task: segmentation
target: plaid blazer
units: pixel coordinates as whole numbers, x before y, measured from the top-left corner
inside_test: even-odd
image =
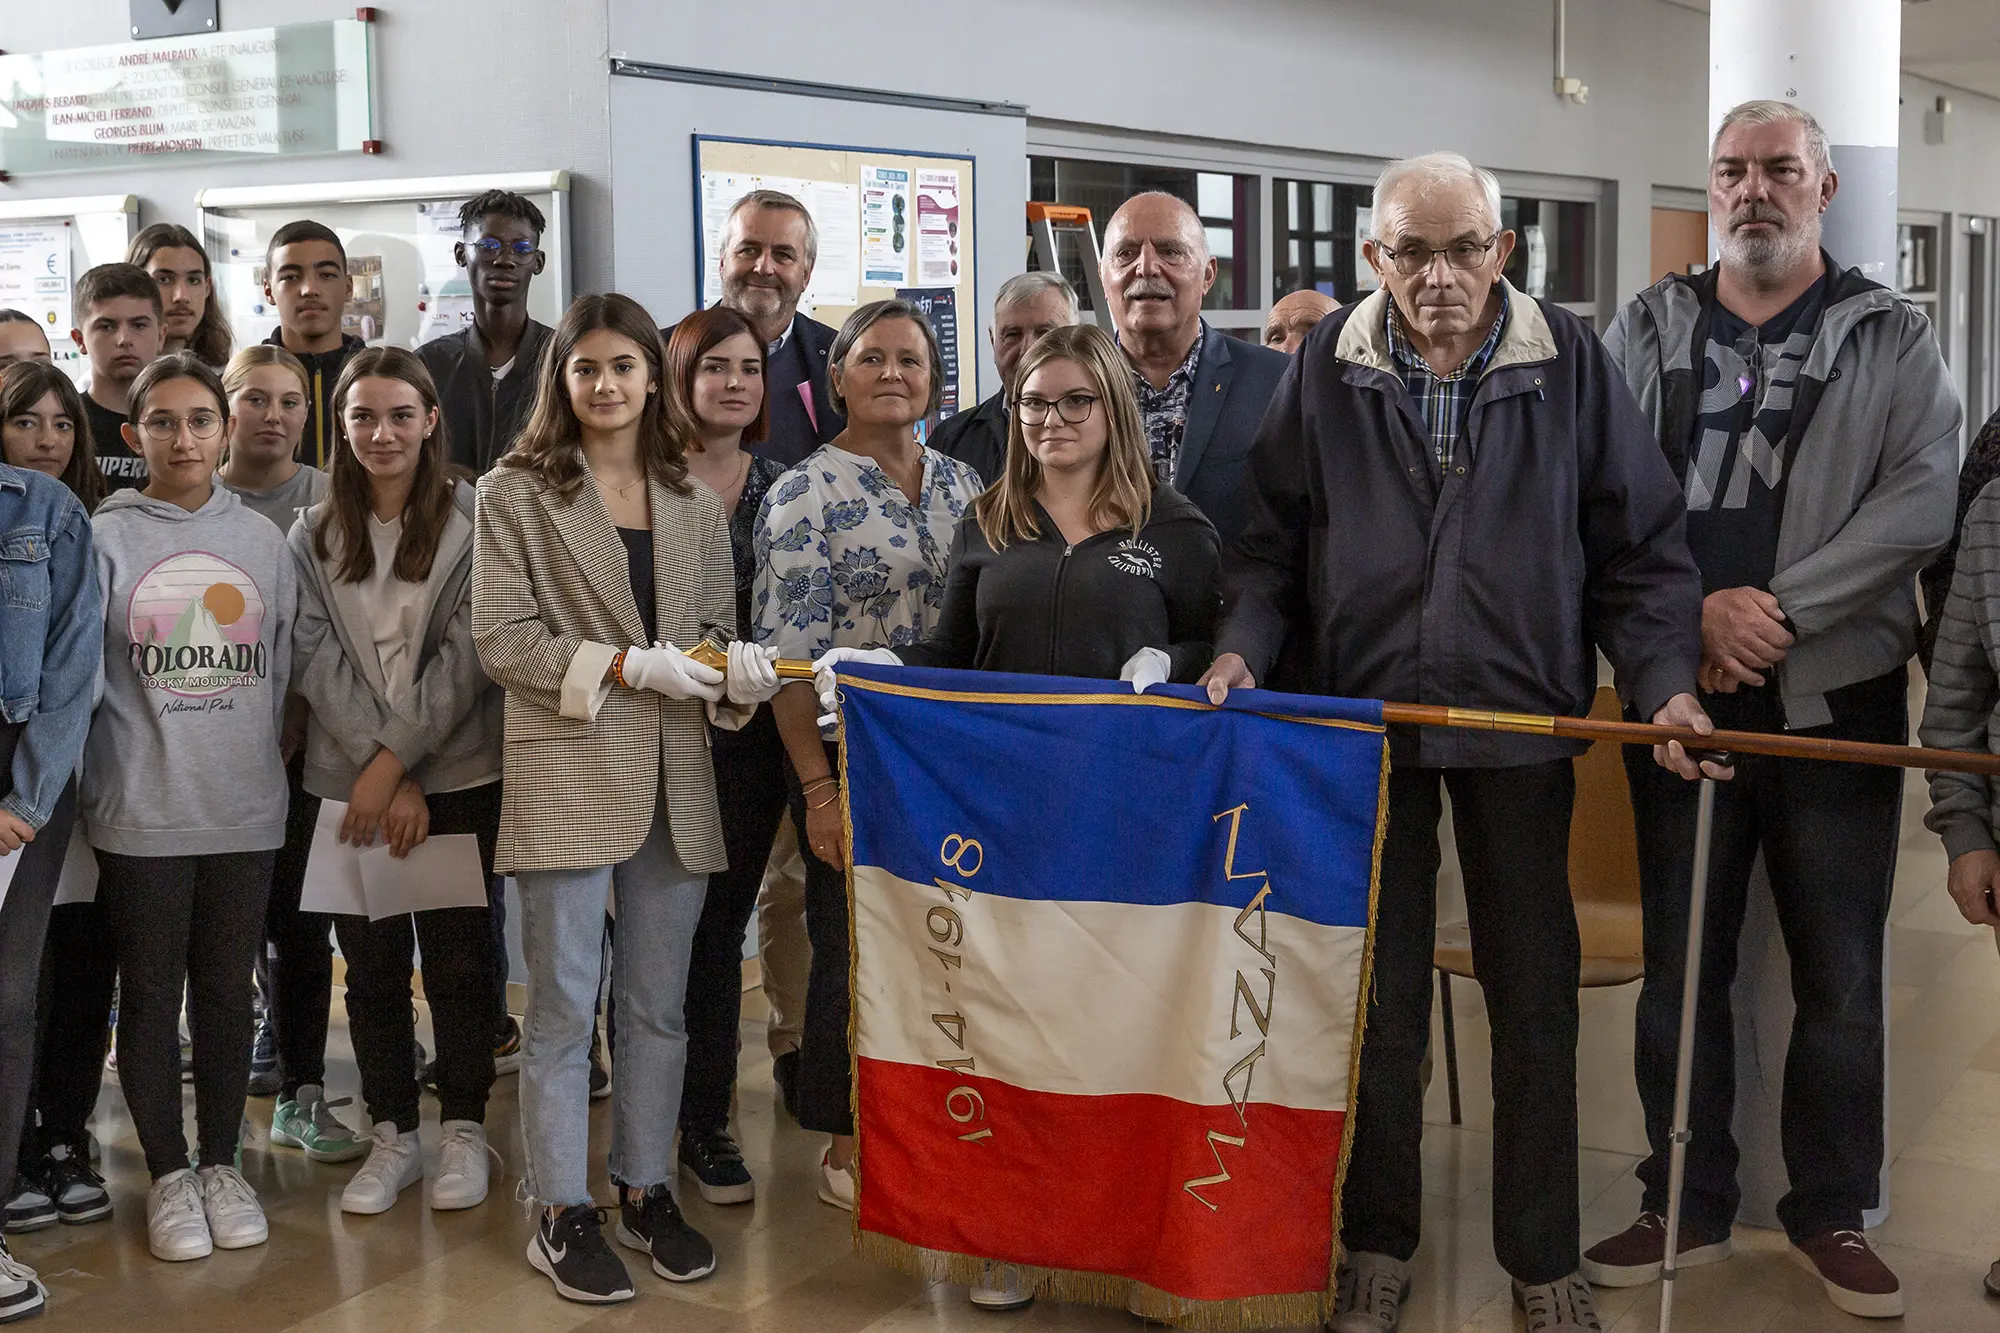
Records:
[[[495,865],[497,873],[586,868],[624,863],[638,850],[651,826],[657,792],[664,783],[675,853],[690,872],[711,873],[727,868],[710,753],[708,714],[700,701],[674,701],[654,691],[608,686],[604,674],[619,648],[645,645],[644,627],[632,591],[626,552],[594,487],[585,484],[566,502],[530,471],[500,466],[479,480],[472,595],[474,639],[485,671],[506,690],[503,805]],[[704,638],[724,644],[735,635],[734,575],[726,517],[716,494],[702,487],[678,494],[650,481],[658,639],[688,649]],[[718,708],[718,726],[741,726],[749,710]]]

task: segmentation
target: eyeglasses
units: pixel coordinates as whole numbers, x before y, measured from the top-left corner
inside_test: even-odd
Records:
[[[1390,259],[1399,273],[1405,276],[1414,276],[1428,271],[1438,255],[1444,256],[1450,268],[1462,271],[1473,271],[1482,266],[1498,239],[1497,232],[1482,242],[1460,240],[1438,251],[1420,244],[1406,246],[1399,250],[1378,243],[1379,251]]]
[[[1052,408],[1064,423],[1078,425],[1087,421],[1099,399],[1094,394],[1072,393],[1053,401],[1044,398],[1023,396],[1015,400],[1015,408],[1020,414],[1024,424],[1039,426],[1046,423]]]
[[[185,429],[189,436],[199,442],[214,439],[222,427],[223,419],[219,414],[209,411],[196,411],[183,418],[164,413],[148,416],[141,424],[141,429],[152,442],[164,444],[172,441]]]
[[[480,237],[473,243],[489,257],[496,257],[504,250],[509,251],[517,257],[525,258],[534,254],[538,249],[538,243],[524,239],[507,242],[491,237]]]

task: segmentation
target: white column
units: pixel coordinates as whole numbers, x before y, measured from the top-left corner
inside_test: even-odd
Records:
[[[1824,219],[1824,245],[1837,262],[1892,286],[1897,249],[1896,202],[1901,5],[1898,0],[1713,0],[1711,5],[1709,135],[1728,109],[1746,100],[1772,97],[1810,110],[1827,132],[1840,188]],[[1786,957],[1761,856],[1753,876],[1732,997],[1736,1022],[1736,1096],[1734,1129],[1742,1154],[1738,1175],[1744,1192],[1738,1219],[1752,1225],[1776,1227],[1775,1205],[1788,1186],[1778,1132],[1784,1062],[1794,1009]],[[1879,1225],[1888,1214],[1889,1172],[1884,1160],[1879,1206],[1865,1215],[1867,1226]]]

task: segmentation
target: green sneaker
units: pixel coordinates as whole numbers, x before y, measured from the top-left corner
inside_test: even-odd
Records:
[[[340,1163],[358,1158],[368,1151],[367,1141],[357,1138],[353,1130],[337,1118],[333,1110],[351,1104],[351,1098],[342,1098],[330,1102],[324,1099],[322,1086],[302,1084],[295,1098],[281,1098],[275,1105],[269,1138],[272,1144],[303,1149],[309,1159],[324,1163]]]

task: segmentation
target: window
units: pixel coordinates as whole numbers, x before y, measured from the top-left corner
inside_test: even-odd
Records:
[[[1258,257],[1252,228],[1257,177],[1182,168],[1036,156],[1029,158],[1029,199],[1088,207],[1101,251],[1105,224],[1124,201],[1140,192],[1161,191],[1185,200],[1198,214],[1218,270],[1216,280],[1204,301],[1203,309],[1221,311],[1258,308],[1254,277]],[[1058,237],[1058,265],[1088,306],[1087,261],[1079,237]]]
[[[1502,201],[1503,228],[1516,232],[1516,246],[1504,271],[1506,278],[1527,295],[1561,303],[1587,303],[1594,300],[1594,257],[1595,205],[1588,203],[1505,196]]]

